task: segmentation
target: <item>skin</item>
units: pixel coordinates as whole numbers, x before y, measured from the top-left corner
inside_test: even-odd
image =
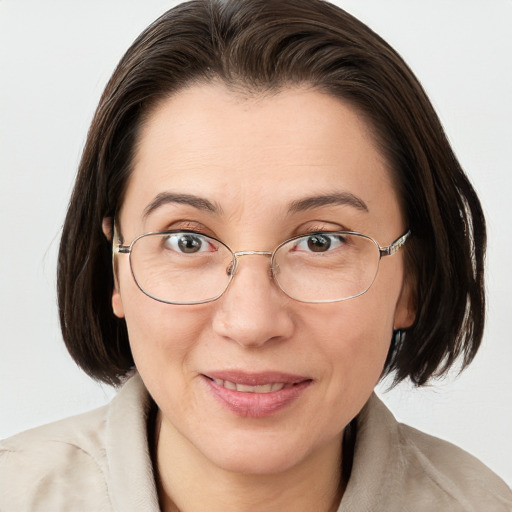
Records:
[[[240,260],[236,277],[224,295],[215,302],[189,306],[163,304],[149,298],[138,289],[130,272],[128,256],[118,255],[118,277],[112,300],[115,315],[126,319],[132,351],[140,375],[159,408],[156,461],[163,510],[200,511],[335,510],[341,497],[340,468],[342,431],[364,406],[381,374],[394,328],[405,328],[414,322],[411,292],[404,276],[403,253],[381,259],[378,275],[368,293],[351,300],[328,304],[306,304],[289,299],[270,278],[267,257],[247,256]],[[348,229],[371,235],[384,247],[407,230],[387,164],[377,148],[367,125],[351,107],[325,94],[306,88],[289,88],[274,94],[243,98],[217,83],[190,86],[162,102],[150,115],[141,132],[133,169],[118,221],[125,245],[144,232],[167,229],[194,229],[219,238],[236,251],[252,250],[271,251],[286,238],[316,230]],[[279,371],[308,377],[313,381],[293,403],[266,418],[248,418],[233,413],[213,398],[200,375],[216,370]],[[289,204],[305,197],[335,193],[350,193],[365,202],[367,210],[348,204],[330,204],[298,212],[289,212]],[[190,205],[171,203],[161,205],[145,218],[144,210],[162,192],[199,195],[219,207],[215,214]]]

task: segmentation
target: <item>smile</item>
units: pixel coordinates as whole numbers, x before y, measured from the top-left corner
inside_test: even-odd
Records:
[[[217,372],[207,375],[203,373],[203,380],[214,399],[233,414],[248,418],[261,418],[273,415],[289,406],[301,397],[307,390],[313,382],[311,378],[276,372],[261,373],[257,374],[229,371],[231,372]]]
[[[228,389],[246,393],[268,393],[278,391],[286,387],[290,387],[295,384],[290,384],[279,382],[253,386],[245,384],[237,383],[226,380],[216,379],[211,379],[218,385]]]

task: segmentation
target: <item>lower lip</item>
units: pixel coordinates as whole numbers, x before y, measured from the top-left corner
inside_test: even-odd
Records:
[[[269,416],[278,412],[285,408],[301,396],[311,383],[310,379],[277,391],[266,393],[258,393],[242,392],[228,389],[218,384],[206,377],[203,378],[215,398],[223,405],[236,414],[240,416],[251,418],[261,418]]]

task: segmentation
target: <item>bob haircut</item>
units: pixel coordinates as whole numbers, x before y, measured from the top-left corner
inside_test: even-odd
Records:
[[[114,218],[123,201],[140,129],[152,110],[173,93],[192,84],[220,81],[233,90],[244,94],[273,93],[289,86],[309,86],[348,103],[366,120],[390,166],[406,223],[414,236],[405,247],[406,276],[414,290],[416,320],[412,326],[394,337],[382,375],[393,373],[395,384],[409,377],[418,386],[446,372],[460,356],[462,369],[473,360],[482,339],[485,307],[483,265],[486,241],[485,221],[478,198],[451,149],[440,122],[421,85],[399,55],[371,29],[341,9],[320,0],[194,0],[171,9],[149,26],[137,39],[122,58],[107,85],[98,106],[89,131],[63,229],[58,262],[58,294],[61,328],[68,350],[80,367],[92,377],[117,386],[133,363],[124,319],[115,318],[110,304],[114,284],[111,245],[102,232],[103,218]]]

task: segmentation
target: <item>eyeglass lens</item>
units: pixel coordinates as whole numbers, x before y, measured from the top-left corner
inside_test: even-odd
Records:
[[[296,237],[281,244],[275,251],[271,262],[274,278],[282,290],[293,299],[305,302],[333,302],[355,297],[365,292],[372,284],[377,272],[380,256],[379,248],[375,241],[365,235],[339,232],[312,234]],[[144,293],[159,301],[178,304],[191,304],[214,300],[224,293],[231,279],[234,256],[231,250],[219,240],[197,233],[183,232],[144,234],[131,245],[130,262],[135,281]]]

